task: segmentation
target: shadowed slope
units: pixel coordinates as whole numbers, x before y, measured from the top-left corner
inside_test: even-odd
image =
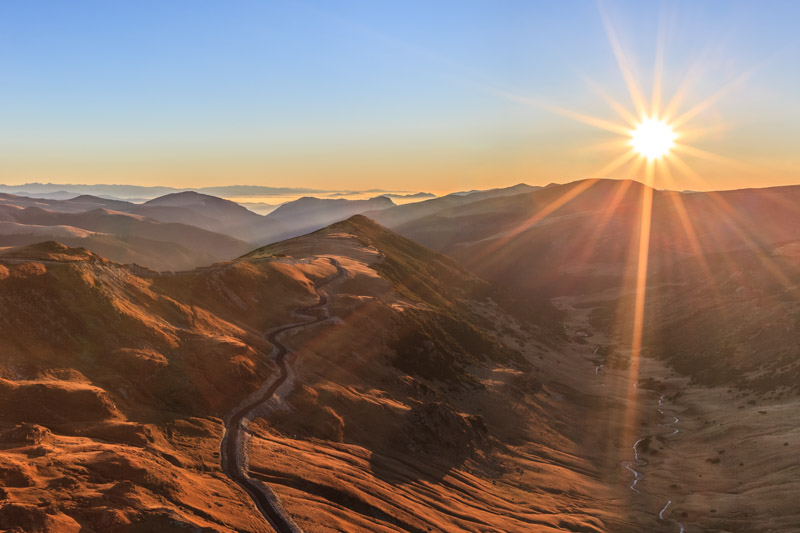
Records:
[[[632,181],[588,180],[548,188],[520,195],[486,200],[442,211],[393,227],[397,232],[453,257],[473,271],[488,279],[508,283],[553,295],[620,286],[632,260],[629,250],[636,245],[644,185]],[[728,250],[744,250],[800,238],[800,225],[796,224],[800,202],[800,187],[777,188],[713,193],[680,193],[669,191],[654,191],[649,262],[656,268],[666,268],[671,262],[690,255],[707,254]]]
[[[530,192],[540,188],[523,184],[519,184],[511,187],[481,191],[471,191],[463,193],[455,193],[433,199],[392,207],[379,211],[370,211],[362,213],[374,219],[385,226],[393,228],[403,223],[439,212],[450,208],[496,197],[510,196]]]
[[[523,330],[514,314],[486,297],[485,283],[443,256],[386,230],[365,217],[357,216],[314,233],[257,250],[242,259],[303,263],[327,256],[338,260],[348,277],[331,285],[331,321],[284,339],[293,353],[294,384],[279,394],[252,424],[251,473],[278,493],[287,511],[303,528],[312,531],[438,530],[453,531],[495,529],[510,531],[577,529],[599,531],[613,523],[615,531],[625,530],[611,507],[596,509],[588,493],[578,498],[582,503],[568,512],[559,506],[568,485],[599,494],[609,489],[594,477],[592,466],[577,457],[582,453],[568,422],[581,411],[571,401],[581,395],[576,392],[556,410],[550,409],[550,390],[565,390],[555,383],[542,385],[534,375],[538,366],[557,366],[545,348],[540,341],[553,342],[553,333],[530,324]]]

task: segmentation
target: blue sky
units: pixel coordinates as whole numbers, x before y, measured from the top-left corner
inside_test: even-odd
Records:
[[[698,65],[685,107],[707,98],[745,72],[754,71],[696,118],[699,125],[711,131],[693,144],[742,163],[725,168],[706,160],[688,161],[704,181],[699,185],[689,176],[676,178],[684,188],[719,188],[799,182],[800,159],[795,147],[800,131],[800,39],[796,28],[800,10],[798,2],[639,2],[541,1],[338,2],[184,1],[74,2],[5,0],[0,7],[0,182],[119,182],[185,186],[230,183],[361,188],[376,187],[439,190],[570,180],[593,175],[615,154],[590,148],[615,136],[563,116],[507,98],[509,94],[605,118],[616,116],[585,80],[590,78],[627,107],[633,107],[599,13],[605,11],[644,93],[649,96],[659,31],[664,37],[664,95],[668,99],[694,63]]]

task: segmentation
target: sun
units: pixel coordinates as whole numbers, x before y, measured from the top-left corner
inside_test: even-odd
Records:
[[[633,148],[635,152],[649,159],[658,159],[668,154],[675,145],[675,141],[678,136],[672,127],[664,121],[654,117],[646,117],[630,132],[631,138],[629,143]]]
[[[600,179],[619,178],[639,179],[647,186],[664,185],[672,188],[676,185],[675,170],[684,178],[692,180],[703,179],[684,158],[701,159],[714,163],[742,168],[741,164],[735,160],[700,149],[692,143],[718,128],[699,127],[691,124],[716,102],[749,77],[754,70],[744,72],[709,96],[684,109],[692,86],[696,84],[695,77],[700,70],[697,65],[690,68],[669,99],[664,99],[664,75],[665,33],[659,29],[650,98],[642,91],[640,81],[636,79],[608,18],[601,6],[600,12],[607,36],[629,94],[631,107],[613,97],[598,84],[587,78],[587,83],[608,105],[617,114],[616,118],[589,114],[553,105],[500,89],[496,94],[507,99],[546,110],[617,135],[622,138],[604,140],[589,149],[615,152],[615,156],[603,166],[585,177]]]

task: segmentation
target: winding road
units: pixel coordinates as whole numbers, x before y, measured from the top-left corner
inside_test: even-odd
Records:
[[[281,506],[276,495],[262,483],[253,480],[247,475],[246,454],[246,444],[247,432],[243,424],[250,413],[270,400],[278,389],[286,380],[289,374],[286,359],[289,349],[278,340],[279,335],[290,330],[304,327],[324,321],[328,318],[324,312],[317,315],[307,314],[320,310],[328,304],[328,296],[319,290],[346,273],[338,261],[332,258],[327,258],[337,270],[336,274],[314,284],[319,299],[316,304],[295,310],[294,314],[312,319],[305,322],[286,324],[264,334],[265,339],[278,349],[274,360],[279,368],[279,376],[263,393],[242,407],[238,408],[227,417],[226,432],[221,444],[220,456],[222,469],[224,473],[247,492],[260,512],[266,519],[274,530],[280,533],[296,533],[301,531]]]

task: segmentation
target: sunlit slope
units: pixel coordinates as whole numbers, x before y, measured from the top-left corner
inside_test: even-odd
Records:
[[[514,298],[506,297],[501,304],[490,298],[492,287],[448,259],[380,227],[365,217],[355,217],[317,232],[258,250],[243,259],[268,259],[302,263],[320,256],[336,257],[347,271],[347,278],[336,285],[330,311],[335,321],[286,338],[295,354],[296,385],[281,396],[255,425],[251,473],[276,489],[289,513],[308,531],[428,531],[625,530],[618,506],[605,501],[617,488],[601,482],[585,450],[586,436],[580,431],[581,393],[567,386],[552,347],[561,341],[546,320],[533,321],[536,309],[513,306]]]
[[[7,406],[0,422],[5,499],[0,512],[0,528],[33,531],[112,530],[123,531],[164,530],[170,527],[207,528],[214,531],[267,531],[265,523],[246,495],[221,472],[218,453],[227,412],[276,374],[262,333],[298,319],[291,312],[317,300],[312,284],[336,272],[328,258],[338,258],[347,276],[330,286],[329,321],[289,336],[284,342],[294,351],[293,377],[270,409],[252,423],[251,474],[275,487],[292,516],[309,531],[397,529],[478,530],[622,530],[621,509],[605,502],[617,488],[602,481],[591,463],[580,427],[581,393],[566,386],[555,346],[562,342],[553,308],[541,308],[496,289],[443,256],[384,229],[361,216],[310,234],[261,249],[239,259],[190,272],[166,275],[113,263],[87,251],[49,242],[0,252],[0,343],[0,397]]]
[[[270,348],[259,337],[263,327],[289,319],[289,310],[314,298],[304,269],[281,265],[228,264],[200,275],[161,276],[153,272],[114,264],[82,249],[70,249],[54,242],[3,251],[0,257],[0,339],[0,398],[4,407],[0,423],[3,505],[0,511],[0,528],[30,531],[120,531],[167,530],[177,527],[202,527],[217,531],[265,531],[260,516],[250,507],[247,498],[220,476],[217,453],[223,430],[222,417],[247,394],[259,386],[274,373],[265,355]],[[279,296],[267,307],[252,299],[253,293]]]

